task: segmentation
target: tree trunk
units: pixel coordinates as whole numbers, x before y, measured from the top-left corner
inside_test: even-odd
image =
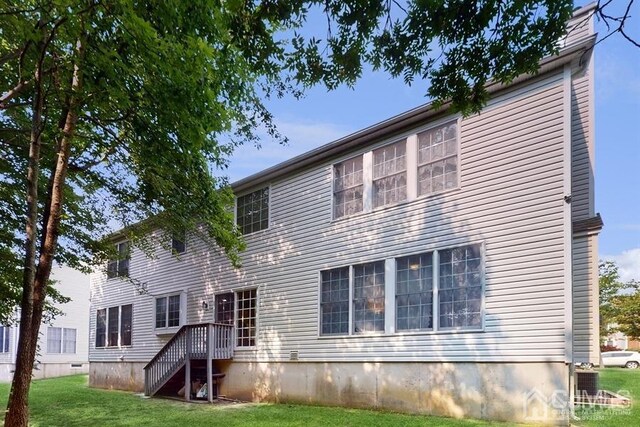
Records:
[[[28,427],[28,396],[46,293],[46,287],[51,272],[59,231],[65,182],[68,166],[71,144],[75,131],[78,115],[80,92],[82,88],[82,71],[81,64],[84,57],[85,44],[82,38],[78,42],[76,48],[77,59],[74,68],[71,91],[63,133],[58,149],[56,162],[52,171],[42,227],[44,231],[42,235],[39,260],[37,269],[34,268],[35,260],[35,221],[37,221],[37,182],[40,140],[32,138],[31,151],[35,151],[34,162],[30,154],[28,177],[35,173],[34,182],[28,180],[29,194],[28,198],[29,216],[27,223],[28,248],[27,252],[30,256],[25,263],[30,262],[30,269],[25,265],[20,333],[15,372],[5,420],[5,427]],[[38,116],[41,122],[42,100],[40,95],[40,108]],[[34,108],[34,121],[38,110]]]

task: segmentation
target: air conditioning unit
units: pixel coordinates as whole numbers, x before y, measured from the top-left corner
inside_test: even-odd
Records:
[[[576,371],[576,393],[577,397],[596,396],[598,395],[599,387],[599,373],[594,371]]]

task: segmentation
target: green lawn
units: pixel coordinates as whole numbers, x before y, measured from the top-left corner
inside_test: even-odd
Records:
[[[630,427],[640,425],[640,369],[636,370],[632,370],[619,368],[609,368],[600,370],[600,389],[611,391],[616,393],[622,391],[633,399],[632,407],[628,409],[612,408],[608,409],[604,408],[581,409],[577,409],[576,414],[580,420],[575,422],[578,426],[618,427],[623,426]]]
[[[202,404],[193,404],[157,399],[145,399],[131,393],[88,388],[86,375],[34,381],[30,399],[32,425],[44,427],[65,426],[164,426],[196,427],[203,426],[298,426],[360,426],[364,427],[379,426],[469,426],[506,425],[472,420],[456,420],[444,418],[408,415],[385,412],[324,407],[278,404],[238,404],[221,406]],[[0,384],[0,401],[4,406],[8,396],[9,384]]]
[[[493,423],[474,420],[457,420],[445,418],[409,415],[386,412],[326,407],[280,404],[238,404],[226,405],[188,404],[180,402],[156,399],[144,399],[132,393],[88,388],[86,376],[73,376],[53,379],[34,381],[31,394],[31,425],[44,427],[65,426],[186,426],[195,427],[207,425],[240,426],[324,426],[444,426],[508,426],[503,423]],[[635,403],[628,411],[600,409],[596,410],[578,410],[579,421],[573,423],[581,426],[640,426],[640,404]],[[627,390],[634,399],[640,399],[640,370],[608,369],[601,371],[600,380],[601,388],[611,391]],[[0,403],[5,406],[9,389],[9,384],[0,384]]]

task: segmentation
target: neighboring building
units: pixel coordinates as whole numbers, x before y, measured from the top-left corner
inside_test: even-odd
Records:
[[[491,85],[492,99],[480,114],[465,118],[423,106],[370,127],[235,183],[237,223],[247,242],[242,269],[235,270],[217,250],[195,238],[174,241],[172,250],[158,248],[157,257],[149,258],[114,235],[122,256],[109,262],[108,274],[91,277],[90,379],[91,385],[173,394],[193,372],[226,374],[219,384],[219,393],[241,399],[304,402],[378,408],[453,416],[521,421],[542,413],[545,422],[568,422],[568,414],[554,407],[527,407],[530,401],[571,403],[573,363],[599,361],[597,235],[603,223],[594,211],[593,44],[592,6],[576,11],[572,29],[559,55],[542,61],[539,75],[521,77],[508,86]],[[204,342],[215,333],[215,347]],[[129,276],[138,286],[117,276]]]
[[[640,341],[631,339],[621,332],[614,332],[605,338],[604,345],[616,347],[621,350],[640,350]]]
[[[39,346],[33,373],[33,378],[44,378],[84,373],[88,373],[89,369],[88,357],[89,313],[89,276],[69,268],[53,268],[51,277],[58,282],[56,287],[61,294],[72,299],[66,304],[58,306],[64,313],[49,324],[43,322],[40,327],[40,335]],[[0,381],[11,381],[15,367],[18,337],[18,325],[9,327],[0,325]]]

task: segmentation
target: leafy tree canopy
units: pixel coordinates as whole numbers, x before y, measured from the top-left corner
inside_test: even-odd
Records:
[[[601,261],[599,265],[600,325],[600,335],[602,339],[614,332],[619,331],[634,339],[640,339],[640,283],[634,280],[627,282],[621,282],[617,265],[612,261]]]
[[[320,82],[330,88],[355,82],[367,62],[409,82],[431,80],[426,94],[439,101],[451,100],[455,109],[469,112],[478,110],[486,98],[484,85],[490,77],[506,82],[524,72],[535,72],[539,59],[553,52],[572,8],[572,1],[464,1],[399,3],[384,1],[222,1],[172,2],[69,0],[0,0],[0,158],[0,293],[5,301],[18,301],[24,264],[25,196],[29,151],[35,136],[42,144],[37,160],[38,240],[42,240],[61,141],[67,133],[71,137],[59,233],[54,255],[58,262],[82,269],[89,259],[101,261],[109,254],[99,240],[113,224],[126,225],[156,215],[156,225],[182,230],[197,229],[210,238],[236,263],[243,244],[233,226],[229,206],[234,198],[223,175],[227,157],[237,143],[258,142],[255,129],[263,125],[275,139],[283,140],[262,102],[267,96],[300,95],[303,88]],[[321,35],[307,35],[306,21],[323,14],[327,23]],[[1,304],[0,320],[12,310],[11,304]]]

